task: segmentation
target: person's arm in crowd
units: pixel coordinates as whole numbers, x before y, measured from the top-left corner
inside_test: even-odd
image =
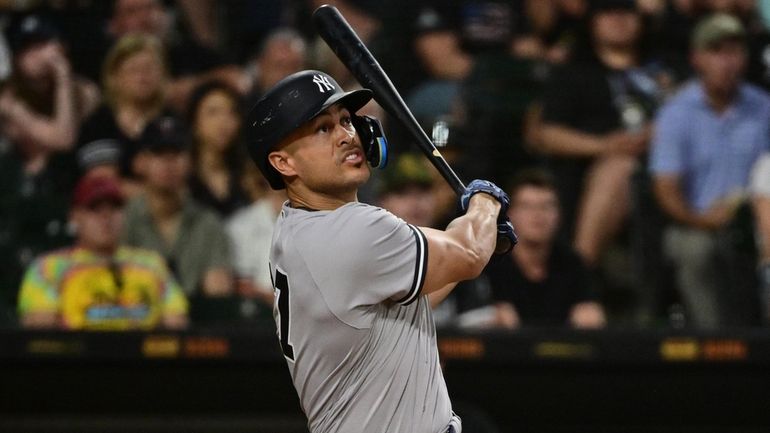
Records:
[[[603,328],[606,324],[606,319],[604,310],[599,303],[592,301],[578,303],[573,306],[570,311],[569,322],[572,327],[580,329],[596,329]]]
[[[770,264],[770,152],[767,152],[760,156],[752,169],[750,180],[751,201],[753,208],[756,231],[760,250],[758,259],[760,263]]]
[[[75,116],[79,117],[78,124],[82,124],[100,105],[102,97],[99,87],[94,83],[84,78],[75,78],[74,81],[75,90],[77,97],[77,103],[80,105]]]
[[[207,270],[203,276],[202,289],[205,296],[214,297],[230,296],[233,292],[233,279],[231,270],[226,267],[215,267]]]
[[[770,262],[770,197],[766,196],[755,196],[752,201],[757,232],[760,242],[761,249],[760,250],[759,260],[765,262]]]
[[[275,297],[273,288],[270,286],[266,286],[255,281],[249,276],[236,278],[236,283],[238,294],[243,297],[248,298],[256,298],[265,305],[272,306],[274,302]]]
[[[39,329],[46,328],[55,328],[60,324],[58,288],[50,276],[53,266],[45,266],[42,259],[37,259],[30,266],[26,272],[21,285],[18,297],[18,309],[19,321],[22,327]]]
[[[208,238],[206,246],[208,254],[208,267],[202,276],[201,287],[204,295],[214,297],[228,296],[233,294],[235,288],[233,272],[232,247],[228,236],[224,227],[218,218],[212,214],[211,219],[207,222]]]
[[[423,65],[431,76],[438,79],[459,80],[466,78],[470,73],[473,66],[473,60],[471,56],[466,53],[461,49],[459,39],[456,34],[450,31],[436,31],[423,34],[417,37],[415,41],[415,51],[417,55],[422,61]]]
[[[521,325],[521,321],[518,313],[514,305],[509,302],[501,301],[495,304],[495,327],[507,329],[518,329]]]
[[[638,155],[644,151],[650,138],[650,129],[646,128],[638,132],[618,131],[602,135],[588,133],[569,127],[553,123],[542,123],[536,135],[539,142],[539,148],[541,152],[546,154],[570,157],[594,157],[604,155],[619,154]]]
[[[724,202],[718,202],[706,212],[701,214],[696,212],[688,205],[681,188],[680,177],[675,174],[659,174],[654,176],[654,191],[659,205],[668,216],[677,222],[684,225],[705,230],[714,230],[720,228],[729,221],[733,214],[734,206]]]
[[[74,82],[70,65],[59,46],[51,45],[49,56],[49,63],[55,82],[53,116],[49,118],[34,112],[23,103],[5,94],[0,102],[0,108],[22,136],[44,148],[52,150],[68,150],[73,146],[77,132],[77,123],[74,95]]]

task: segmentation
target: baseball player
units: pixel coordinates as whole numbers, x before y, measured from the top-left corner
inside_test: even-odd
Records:
[[[372,98],[370,90],[344,92],[332,77],[319,71],[304,71],[289,76],[270,89],[248,114],[249,153],[273,189],[286,189],[288,196],[275,227],[270,256],[271,273],[276,296],[274,312],[280,344],[312,433],[410,432],[425,433],[461,432],[460,420],[453,412],[439,363],[435,329],[427,296],[445,296],[458,281],[477,277],[493,253],[498,234],[515,243],[513,228],[504,217],[509,197],[489,181],[472,181],[461,200],[464,215],[454,220],[445,231],[414,227],[381,208],[357,202],[357,189],[370,178],[370,165],[381,166],[385,156],[384,139],[375,120],[354,114]]]

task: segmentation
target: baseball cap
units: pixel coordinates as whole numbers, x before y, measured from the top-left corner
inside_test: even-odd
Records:
[[[433,185],[434,181],[427,162],[422,156],[410,153],[406,153],[399,156],[390,169],[383,171],[379,191],[380,195],[392,192],[400,192],[411,186],[427,188]]]
[[[140,144],[141,150],[153,153],[178,152],[182,152],[187,150],[189,146],[187,132],[179,120],[171,116],[163,116],[148,124],[142,134],[140,140]]]
[[[59,38],[59,32],[50,20],[41,15],[28,15],[21,18],[13,24],[10,30],[10,38],[9,42],[13,52],[17,53],[30,46],[36,43],[40,43]]]
[[[247,116],[247,145],[250,156],[273,189],[284,189],[285,185],[281,176],[268,162],[267,156],[279,142],[295,129],[316,116],[329,107],[340,102],[352,113],[357,111],[372,99],[372,92],[366,89],[345,92],[337,82],[328,74],[315,70],[305,70],[290,75],[280,81],[274,86],[256,103]]]
[[[730,14],[718,13],[709,16],[698,22],[692,34],[691,44],[694,49],[707,49],[727,39],[737,39],[744,40],[746,37],[746,31],[740,20]]]
[[[92,168],[103,165],[119,164],[121,156],[121,148],[119,142],[113,139],[106,138],[92,141],[82,146],[77,152],[77,159],[78,167],[83,171],[87,171]]]
[[[85,176],[77,184],[74,191],[72,205],[74,207],[89,207],[101,202],[109,201],[122,205],[126,201],[119,184],[115,179],[105,176]]]

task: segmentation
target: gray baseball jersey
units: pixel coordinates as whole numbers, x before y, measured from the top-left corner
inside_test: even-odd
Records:
[[[444,432],[452,416],[450,402],[438,359],[435,328],[428,300],[420,293],[425,276],[427,263],[427,242],[422,232],[383,209],[360,203],[349,203],[333,211],[311,211],[284,206],[275,228],[270,258],[276,297],[274,312],[280,342],[311,433],[391,432],[435,433]]]

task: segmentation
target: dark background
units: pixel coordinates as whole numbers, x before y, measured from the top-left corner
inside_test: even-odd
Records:
[[[448,387],[456,411],[465,419],[464,432],[766,432],[770,426],[770,406],[766,391],[770,382],[770,335],[746,330],[699,334],[640,331],[587,332],[530,330],[525,332],[472,334],[444,332],[439,342]],[[0,333],[0,432],[306,432],[305,421],[274,336],[268,332],[206,330],[183,333],[128,334],[9,332]]]

